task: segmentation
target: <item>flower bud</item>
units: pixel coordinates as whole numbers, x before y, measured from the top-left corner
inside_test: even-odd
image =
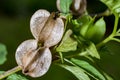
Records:
[[[57,17],[56,18],[56,13],[54,12],[50,14],[48,11],[40,9],[41,10],[36,11],[33,15],[31,19],[30,24],[31,31],[33,35],[38,41],[39,42],[45,44],[42,46],[46,47],[50,47],[56,45],[61,39],[63,35],[64,31],[64,23],[61,18]]]
[[[43,48],[39,47],[38,48],[37,41],[38,40],[27,40],[25,41],[19,45],[16,51],[16,56],[15,54],[16,60],[18,65],[22,67],[22,70],[23,74],[28,75],[32,77],[39,77],[45,74],[48,70],[50,66],[52,60],[52,56],[50,51],[49,48],[41,47]]]

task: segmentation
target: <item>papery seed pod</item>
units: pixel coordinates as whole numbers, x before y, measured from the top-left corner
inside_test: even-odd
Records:
[[[85,12],[86,10],[87,4],[86,0],[73,0],[73,2],[71,8],[71,12],[75,15],[79,15]]]
[[[38,36],[41,31],[43,28],[47,20],[50,15],[51,14],[47,11],[43,9],[39,9],[41,10],[36,11],[31,18],[30,23],[30,28],[32,33],[36,40],[37,38],[38,40]]]
[[[43,48],[45,47],[41,48],[38,48],[37,44],[37,40],[28,40],[26,41],[25,41],[19,45],[16,51],[16,56],[15,54],[16,58],[17,64],[22,67],[22,72],[26,75],[28,75],[32,77],[39,77],[45,74],[48,70],[50,66],[52,60],[52,56],[50,51],[49,48]]]
[[[85,0],[73,0],[73,1],[70,7],[70,10],[73,15],[80,15],[86,11],[87,3],[87,1]],[[60,1],[62,0],[57,0],[56,5],[57,3],[57,9],[61,12],[62,11],[60,7]]]
[[[39,11],[35,12],[35,14],[34,13],[32,18],[31,19],[31,23],[30,22],[31,26],[30,24],[31,31],[34,36],[39,42],[43,43],[45,47],[50,47],[56,45],[61,39],[64,32],[64,23],[61,18],[57,17],[55,12],[51,13],[50,16],[46,17],[45,18],[44,20],[43,17],[41,15],[39,16],[39,14],[42,14],[40,13],[44,10],[38,10]],[[38,21],[44,22],[42,24],[42,26]],[[43,14],[49,13],[45,11],[44,12]],[[38,16],[37,17],[33,17],[36,16],[37,14]],[[34,30],[33,27],[33,26],[34,26]],[[34,21],[35,19],[36,21]],[[31,25],[33,24],[35,25]]]
[[[33,52],[32,51],[37,49],[37,41],[32,39],[33,40],[27,40],[21,43],[18,47],[16,51],[15,57],[18,65],[22,65],[22,59],[25,54],[29,52]]]

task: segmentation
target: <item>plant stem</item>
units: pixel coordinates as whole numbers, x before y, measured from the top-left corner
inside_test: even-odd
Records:
[[[97,48],[99,48],[105,44],[106,43],[110,41],[110,39],[111,41],[114,36],[115,36],[117,29],[119,19],[118,15],[115,15],[115,19],[113,32],[105,39],[103,41],[96,45]]]
[[[64,63],[63,56],[61,52],[59,52],[59,55],[62,63]]]
[[[1,74],[0,75],[0,80],[12,74],[21,70],[22,69],[21,66],[16,66],[18,67],[15,67],[12,69],[5,72]]]
[[[107,10],[101,13],[97,14],[96,18],[97,17],[106,16],[110,16],[112,14],[108,8]]]
[[[120,43],[120,39],[114,38],[111,39]]]
[[[118,15],[115,15],[115,20],[114,27],[113,31],[111,35],[115,36],[113,35],[115,35],[117,31],[117,27],[118,25],[119,19]]]

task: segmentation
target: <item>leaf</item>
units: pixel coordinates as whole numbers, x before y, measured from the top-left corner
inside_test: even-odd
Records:
[[[7,50],[5,45],[0,43],[0,65],[2,65],[6,60]]]
[[[87,77],[87,73],[86,75],[83,70],[80,68],[76,66],[72,66],[64,65],[58,65],[69,71],[74,75],[77,76],[75,77],[79,79],[77,80],[90,80],[88,76]]]
[[[87,26],[90,20],[89,21],[89,16],[88,15],[84,15],[79,18],[74,20],[72,20],[72,23],[73,27],[72,27],[75,33],[82,34],[83,36],[84,32],[86,32],[86,31],[88,27],[89,26]]]
[[[116,14],[116,12],[119,16],[120,18],[120,0],[99,0],[102,2],[106,5],[108,6],[108,7],[112,12],[112,13]]]
[[[72,0],[60,0],[60,6],[61,12],[65,13],[69,13],[70,11],[69,12],[70,8],[71,3],[72,5]]]
[[[94,17],[93,19],[89,16],[85,15],[83,16],[77,20],[80,25],[81,25],[80,30],[81,31],[79,31],[81,35],[85,37],[85,35],[88,29],[93,22],[94,21]]]
[[[100,59],[100,56],[97,50],[95,45],[93,45],[95,44],[91,42],[87,42],[87,46],[88,45],[85,49],[88,53],[90,55],[93,57]]]
[[[82,25],[87,24],[90,20],[90,16],[85,14],[86,15],[84,15],[77,19],[78,23],[80,23]]]
[[[6,71],[0,71],[0,75],[5,72]]]
[[[13,75],[8,76],[6,80],[28,80],[28,79],[20,75],[16,74],[11,74]]]
[[[69,36],[72,34],[72,30],[68,30],[64,36],[60,44],[56,49],[56,51],[61,52],[75,51],[77,48],[77,41],[76,41],[72,38]]]
[[[106,30],[106,26],[105,22],[103,18],[100,18],[94,25],[89,27],[88,31],[86,33],[85,37],[94,42],[95,43],[97,43],[101,41],[104,35]]]
[[[105,80],[104,76],[94,67],[87,62],[85,61],[72,58],[71,60],[73,63],[86,70],[89,75],[94,78],[100,80]]]
[[[103,72],[103,73],[107,80],[114,80],[112,77],[107,74],[108,73]]]

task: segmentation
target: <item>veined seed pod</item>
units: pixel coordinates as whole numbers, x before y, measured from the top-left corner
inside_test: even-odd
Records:
[[[73,15],[80,15],[86,11],[87,3],[87,1],[85,0],[73,0],[73,1],[70,7],[70,10]],[[60,12],[62,11],[60,7],[60,1],[62,0],[57,0],[56,5],[57,3],[57,7]]]
[[[56,45],[61,39],[63,35],[64,31],[64,23],[61,18],[57,17],[55,12],[52,12],[51,15],[48,11],[41,9],[37,11],[33,14],[33,15],[31,19],[30,24],[31,31],[33,35],[38,41],[39,42],[45,44],[42,46],[49,47]]]
[[[36,40],[37,39],[39,38],[39,34],[43,28],[45,23],[46,23],[47,20],[50,15],[51,14],[47,11],[43,9],[39,9],[41,10],[36,11],[31,18],[30,23],[30,28],[32,33]]]
[[[19,45],[16,51],[16,56],[15,54],[16,60],[18,65],[22,67],[22,71],[23,73],[32,77],[39,77],[45,74],[48,70],[50,66],[52,60],[52,56],[50,51],[49,48],[45,48],[45,47],[42,48],[38,47],[37,40],[27,40],[25,41]]]

